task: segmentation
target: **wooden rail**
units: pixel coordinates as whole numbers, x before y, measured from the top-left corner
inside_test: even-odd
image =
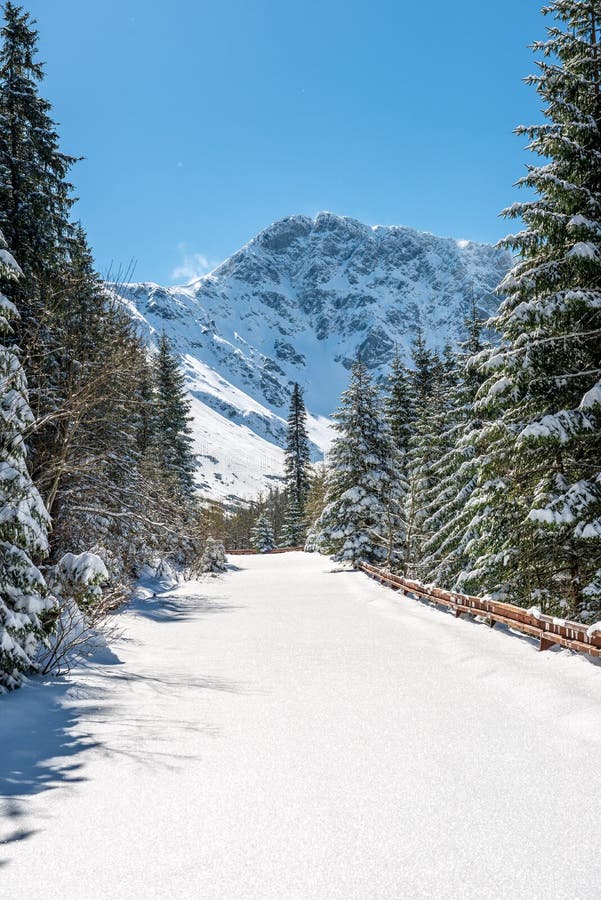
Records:
[[[301,546],[297,546],[291,547],[276,548],[270,551],[265,551],[265,555],[296,551],[301,551],[305,548]],[[229,555],[251,555],[258,554],[261,552],[254,549],[236,549],[225,551]]]
[[[545,650],[557,645],[596,657],[601,657],[601,632],[594,632],[589,636],[586,625],[542,614],[535,614],[514,605],[426,586],[416,581],[410,580],[365,563],[360,563],[359,568],[371,577],[392,588],[453,610],[456,618],[465,614],[486,619],[493,626],[498,622],[539,640],[539,650]]]

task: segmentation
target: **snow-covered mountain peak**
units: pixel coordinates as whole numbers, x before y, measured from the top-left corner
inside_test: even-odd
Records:
[[[421,328],[428,341],[434,346],[459,338],[473,299],[483,315],[491,314],[498,302],[493,292],[512,263],[509,254],[490,245],[423,233],[405,226],[366,225],[354,219],[323,211],[313,218],[298,214],[274,222],[209,274],[185,286],[169,288],[150,283],[126,285],[118,293],[150,337],[164,329],[182,355],[195,408],[202,463],[199,478],[204,489],[220,496],[245,497],[281,474],[281,447],[291,386],[297,380],[304,388],[316,450],[327,445],[327,420],[345,386],[351,361],[359,351],[376,376],[384,376],[395,348],[405,353],[417,328]],[[231,438],[227,462],[219,445],[226,431]]]

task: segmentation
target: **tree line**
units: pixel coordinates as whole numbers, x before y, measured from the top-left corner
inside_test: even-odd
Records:
[[[72,639],[76,620],[98,621],[98,613],[117,604],[144,563],[160,558],[191,566],[203,558],[206,524],[195,497],[188,403],[176,353],[163,335],[156,353],[149,353],[129,317],[97,274],[83,226],[73,218],[74,202],[69,175],[77,159],[61,151],[49,103],[39,94],[44,71],[37,59],[36,25],[21,7],[7,1],[0,36],[0,302],[0,690],[17,686],[45,650],[53,661],[63,656],[52,642]]]
[[[440,354],[428,348],[420,333],[414,339],[408,368],[399,357],[393,361],[387,386],[375,384],[361,359],[353,365],[349,386],[334,417],[337,435],[330,450],[321,513],[310,521],[306,546],[355,564],[362,559],[449,589],[486,595],[558,615],[588,621],[601,615],[601,63],[599,43],[600,0],[555,0],[542,11],[553,18],[546,41],[535,42],[538,72],[528,79],[543,100],[545,123],[516,130],[529,139],[529,149],[540,158],[520,181],[534,196],[503,211],[509,219],[522,219],[523,228],[502,243],[516,253],[515,265],[498,288],[502,300],[497,314],[486,323],[487,340],[475,313],[468,321],[465,342]]]
[[[304,545],[350,562],[369,561],[444,587],[483,594],[585,621],[601,616],[601,63],[599,52],[600,0],[554,0],[543,11],[554,18],[546,41],[536,43],[538,72],[529,79],[544,103],[545,123],[518,129],[538,158],[521,181],[533,197],[504,211],[524,225],[504,243],[516,253],[515,266],[499,287],[501,306],[484,330],[474,310],[462,345],[434,352],[419,333],[413,341],[410,364],[394,358],[387,384],[376,384],[359,358],[334,419],[337,434],[324,467],[311,466],[302,390],[296,385],[291,395],[284,485],[237,512],[199,505],[194,489],[189,410],[177,356],[164,335],[150,354],[129,317],[97,274],[84,229],[75,219],[70,173],[77,159],[61,151],[49,103],[39,94],[44,72],[38,60],[35,24],[19,6],[7,1],[0,36],[0,531],[0,690],[16,687],[46,651],[47,666],[63,657],[56,639],[69,641],[127,594],[130,581],[145,563],[167,558],[191,569],[223,567],[223,549],[207,535],[265,550],[274,544]]]

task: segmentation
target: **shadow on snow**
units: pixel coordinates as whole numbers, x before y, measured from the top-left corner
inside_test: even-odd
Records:
[[[4,845],[26,839],[40,829],[26,829],[21,825],[27,810],[26,798],[58,787],[83,781],[81,754],[99,746],[99,742],[79,728],[83,710],[71,701],[69,694],[72,685],[64,678],[53,678],[41,683],[35,679],[18,691],[0,698],[0,866],[7,864],[2,852]],[[86,705],[85,715],[92,713],[94,708]]]
[[[187,598],[170,597],[164,598],[159,598],[151,600],[136,600],[128,608],[145,618],[159,623],[182,622],[213,613],[233,611],[242,607],[227,603],[205,600],[200,604],[196,599],[193,603]]]
[[[152,716],[133,713],[125,707],[120,711],[120,692],[124,683],[161,694],[190,690],[204,690],[245,693],[243,686],[219,678],[197,676],[189,672],[143,673],[128,671],[112,651],[105,648],[67,677],[34,678],[20,690],[0,697],[0,869],[11,861],[5,856],[9,846],[35,835],[42,827],[31,827],[30,798],[44,792],[87,781],[83,771],[85,754],[93,750],[112,756],[128,756],[146,764],[179,764],[184,760],[167,743],[164,751],[138,752],[140,730],[151,735],[157,724]],[[177,596],[166,592],[147,599],[135,598],[119,612],[134,613],[158,623],[176,622],[220,612],[231,612],[239,608],[229,603],[198,597]],[[157,725],[172,737],[175,729],[200,731],[210,735],[216,733],[210,726],[178,721],[166,722],[164,718]],[[93,735],[93,726],[109,722],[116,725],[108,745]]]

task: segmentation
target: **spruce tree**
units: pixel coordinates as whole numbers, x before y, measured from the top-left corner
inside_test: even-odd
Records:
[[[410,388],[412,403],[413,418],[407,453],[406,534],[403,555],[406,573],[418,578],[424,576],[420,563],[427,534],[424,524],[427,516],[428,495],[433,483],[432,465],[437,456],[437,443],[439,439],[437,421],[445,401],[445,390],[444,367],[438,352],[428,349],[422,334],[419,330],[412,343],[411,352],[413,367],[410,371]]]
[[[431,467],[432,483],[427,499],[424,530],[427,535],[420,564],[424,579],[449,589],[457,589],[463,572],[470,568],[470,559],[467,550],[473,536],[471,524],[473,513],[469,502],[477,483],[478,471],[478,458],[475,446],[475,436],[481,424],[474,410],[475,399],[483,378],[477,366],[468,364],[470,359],[484,350],[481,335],[483,323],[479,318],[474,304],[471,317],[466,320],[467,338],[459,344],[454,371],[450,372],[446,387],[446,400],[437,418],[439,436],[437,457]]]
[[[304,542],[307,529],[305,518],[306,504],[311,481],[311,468],[309,442],[306,423],[307,417],[302,391],[298,383],[294,383],[289,409],[285,464],[286,490],[288,499],[282,539],[288,546],[296,546]]]
[[[192,499],[194,488],[195,457],[192,451],[190,403],[187,399],[184,376],[179,367],[178,360],[173,351],[169,340],[164,333],[161,337],[155,362],[155,376],[157,409],[155,426],[156,430],[155,438],[156,448],[163,471],[172,482],[181,498],[188,503]]]
[[[307,532],[307,528],[304,511],[299,506],[295,498],[291,497],[287,502],[284,522],[282,531],[281,540],[282,545],[290,547],[297,547],[303,544],[305,540]]]
[[[350,562],[355,565],[362,561],[373,563],[383,563],[388,557],[388,536],[387,525],[390,496],[395,484],[394,449],[389,427],[384,416],[381,399],[364,363],[359,360],[352,367],[349,387],[342,395],[340,407],[333,417],[337,434],[328,456],[328,470],[327,505],[315,527],[315,547],[331,555],[337,560]]]
[[[261,514],[257,519],[251,531],[251,546],[260,553],[264,553],[272,551],[276,545],[273,528],[271,523],[265,514]]]
[[[274,537],[276,546],[282,543],[288,543],[287,538],[284,537],[284,530],[287,516],[288,502],[287,492],[282,488],[278,486],[274,487],[269,487],[265,497],[260,493],[257,504],[259,510],[266,515],[273,529]]]
[[[74,158],[61,153],[49,103],[38,95],[43,70],[36,57],[37,36],[34,23],[17,5],[6,3],[0,60],[0,222],[17,253],[24,275],[18,282],[6,283],[5,292],[21,314],[12,324],[27,377],[30,403],[36,422],[36,430],[28,436],[28,467],[53,520],[50,554],[53,562],[67,551],[83,552],[96,547],[108,564],[113,577],[117,571],[127,582],[137,564],[156,552],[172,552],[191,543],[183,525],[181,484],[172,469],[166,474],[154,437],[154,391],[149,389],[146,352],[123,305],[113,303],[96,272],[83,227],[70,223],[71,187],[67,179]]]
[[[47,532],[50,525],[49,516],[27,469],[25,440],[34,420],[28,401],[26,378],[19,359],[19,350],[10,343],[11,327],[18,315],[16,306],[0,293],[0,691],[18,687],[26,673],[32,669],[40,642],[46,634],[46,619],[54,606],[43,577],[33,560],[42,559],[48,550]],[[0,235],[0,278],[3,284],[22,274]]]
[[[537,73],[528,79],[542,97],[547,123],[517,129],[528,137],[530,149],[542,159],[520,181],[537,195],[504,211],[506,216],[522,219],[525,227],[505,243],[519,253],[518,263],[499,288],[506,296],[493,323],[502,336],[501,346],[491,351],[482,366],[487,378],[480,392],[480,407],[488,419],[481,432],[482,464],[481,483],[472,503],[480,525],[473,549],[477,556],[469,581],[475,589],[487,588],[499,596],[530,606],[533,601],[549,611],[587,619],[601,611],[601,206],[601,97],[599,36],[600,0],[554,0],[542,12],[554,18],[546,41],[533,44],[540,56]]]
[[[397,352],[391,364],[391,368],[388,378],[387,393],[384,399],[384,407],[394,441],[400,453],[404,456],[408,453],[415,415],[415,402],[411,384],[411,375]]]
[[[407,567],[407,556],[409,485],[409,453],[415,421],[415,399],[413,395],[410,375],[398,352],[393,359],[388,379],[388,391],[384,398],[384,409],[390,429],[394,454],[392,461],[394,472],[394,484],[389,492],[386,521],[388,538],[387,543],[387,563],[389,567],[406,573]]]
[[[137,419],[136,444],[139,454],[143,457],[150,453],[156,439],[157,418],[156,413],[156,398],[152,364],[146,357],[140,360],[140,367],[138,385],[138,407],[139,411]]]
[[[20,309],[20,322],[17,327],[35,403],[48,406],[51,393],[54,357],[52,352],[60,349],[60,337],[56,335],[57,321],[60,317],[64,286],[62,279],[73,234],[69,216],[73,201],[67,176],[75,158],[60,152],[55,124],[50,117],[50,104],[39,95],[39,84],[43,77],[43,67],[37,60],[37,32],[28,14],[10,1],[4,5],[5,24],[1,30],[0,67],[0,228],[25,274],[19,284],[8,288],[10,297]],[[37,399],[40,390],[45,397]]]

